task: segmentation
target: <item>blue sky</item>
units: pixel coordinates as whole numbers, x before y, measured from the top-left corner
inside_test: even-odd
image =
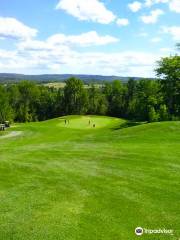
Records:
[[[118,75],[123,76],[135,76],[150,77],[154,76],[153,70],[156,65],[156,61],[162,57],[175,53],[175,44],[180,41],[180,0],[91,0],[12,0],[0,0],[0,72],[6,72],[32,74],[60,73],[85,74]]]

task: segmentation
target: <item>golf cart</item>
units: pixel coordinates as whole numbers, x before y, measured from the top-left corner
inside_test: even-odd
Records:
[[[0,124],[0,131],[5,131],[5,124]]]
[[[8,121],[4,121],[4,124],[6,128],[9,128],[10,126],[10,122]]]

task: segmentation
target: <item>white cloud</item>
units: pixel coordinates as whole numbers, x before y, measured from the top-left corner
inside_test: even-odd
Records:
[[[29,39],[25,41],[23,41],[18,43],[17,46],[19,50],[23,50],[36,51],[36,50],[40,51],[47,50],[45,51],[50,50],[52,49],[52,46],[48,45],[46,41],[41,41]]]
[[[148,7],[152,7],[153,5],[162,3],[165,4],[165,3],[169,5],[169,9],[174,12],[180,13],[180,0],[145,0],[144,6]]]
[[[172,0],[145,0],[145,6],[150,7],[156,4],[163,3],[167,3]]]
[[[153,77],[153,71],[156,61],[162,56],[157,53],[153,53],[133,51],[124,51],[113,53],[98,52],[88,51],[83,52],[74,50],[68,47],[64,47],[64,45],[58,45],[58,47],[50,49],[50,48],[45,49],[41,48],[34,51],[31,49],[21,49],[14,51],[6,51],[0,50],[0,72],[5,72],[34,73],[45,73],[43,72],[52,73],[73,73],[71,74],[80,73],[92,74],[115,75],[128,76]]]
[[[14,72],[34,74],[47,73],[78,73],[95,74],[114,75],[129,76],[152,77],[155,63],[161,56],[156,53],[141,52],[135,51],[123,51],[114,53],[100,52],[88,50],[85,47],[82,52],[78,47],[84,47],[108,44],[109,43],[118,41],[118,39],[108,35],[102,36],[93,31],[77,35],[72,35],[56,34],[43,41],[29,39],[21,40],[17,45],[16,50],[12,51],[0,50],[0,72]]]
[[[155,37],[151,39],[151,42],[156,43],[161,42],[163,40],[159,37]]]
[[[58,34],[54,35],[47,40],[48,43],[53,44],[60,44],[75,45],[84,47],[89,46],[104,45],[112,43],[117,42],[120,40],[116,38],[109,35],[101,36],[95,31],[92,31],[78,35],[73,35],[67,36],[63,34]]]
[[[79,19],[80,20],[86,20],[96,22],[103,24],[108,24],[112,22],[116,19],[116,16],[109,10],[105,7],[104,3],[103,3],[98,0],[92,0],[88,1],[82,0],[60,0],[55,9],[64,10],[69,14]]]
[[[118,18],[116,22],[118,26],[125,26],[129,25],[129,20],[125,18]]]
[[[137,36],[142,37],[148,37],[150,35],[146,32],[143,31],[138,34],[137,35]]]
[[[135,1],[129,4],[128,5],[129,9],[133,12],[138,12],[142,7],[142,3],[138,1]]]
[[[166,53],[170,53],[172,51],[171,48],[160,48],[160,51]]]
[[[84,68],[79,72],[83,72],[82,70],[87,68],[92,73],[102,74],[101,68],[102,70],[103,68],[103,74],[111,75],[114,74],[124,76],[152,76],[153,68],[153,66],[158,58],[157,55],[146,53],[132,51],[125,51],[123,52],[113,53],[107,54],[109,53],[85,53],[84,58],[86,61],[81,63],[83,64],[82,65],[78,65],[83,67]]]
[[[150,7],[154,4],[154,0],[145,0],[145,6]]]
[[[170,10],[175,12],[180,13],[180,0],[172,0],[169,2],[169,6]]]
[[[90,32],[79,34],[81,35],[71,35],[57,34],[53,35],[46,40],[45,41],[29,40],[18,43],[18,48],[19,50],[23,50],[25,49],[31,51],[35,51],[37,50],[42,51],[44,50],[49,51],[54,49],[55,50],[59,47],[64,46],[64,48],[69,47],[76,47],[74,46],[81,47],[98,46],[102,45],[106,45],[112,43],[118,42],[120,40],[119,39],[109,35],[100,36],[96,31],[90,31]]]
[[[26,39],[31,38],[36,36],[38,31],[35,29],[29,27],[25,25],[21,22],[14,18],[0,17],[0,37],[3,38],[9,38],[22,39]]]
[[[157,9],[152,11],[151,10],[150,15],[145,15],[141,16],[141,20],[146,24],[149,24],[156,23],[159,17],[160,16],[164,14],[164,13],[161,9]]]
[[[180,41],[180,26],[173,26],[169,27],[166,26],[162,27],[162,32],[165,33],[170,34],[172,36],[173,40],[178,41]]]
[[[177,12],[175,13],[180,13],[180,0],[144,0],[144,2],[142,3],[138,1],[135,1],[129,4],[128,3],[128,7],[129,7],[131,11],[136,12],[145,7],[151,8],[153,5],[160,4],[168,4],[170,11]]]

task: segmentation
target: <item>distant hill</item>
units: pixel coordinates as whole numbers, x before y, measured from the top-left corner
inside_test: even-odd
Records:
[[[92,75],[70,74],[52,74],[34,75],[15,74],[13,73],[0,73],[0,83],[9,83],[18,82],[24,80],[34,81],[41,82],[62,82],[73,76],[78,78],[85,82],[86,83],[93,82],[97,82],[97,83],[105,81],[112,81],[118,79],[118,80],[122,80],[123,82],[127,82],[129,79],[129,77],[113,76]],[[142,79],[143,78],[136,77],[132,77],[136,80]]]

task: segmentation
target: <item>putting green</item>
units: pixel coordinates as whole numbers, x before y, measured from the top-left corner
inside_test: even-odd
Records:
[[[113,118],[101,116],[67,116],[69,117],[64,117],[59,119],[59,123],[58,126],[63,127],[75,129],[96,129],[108,127],[109,128],[115,126],[116,126],[125,122],[124,120],[117,118]]]

